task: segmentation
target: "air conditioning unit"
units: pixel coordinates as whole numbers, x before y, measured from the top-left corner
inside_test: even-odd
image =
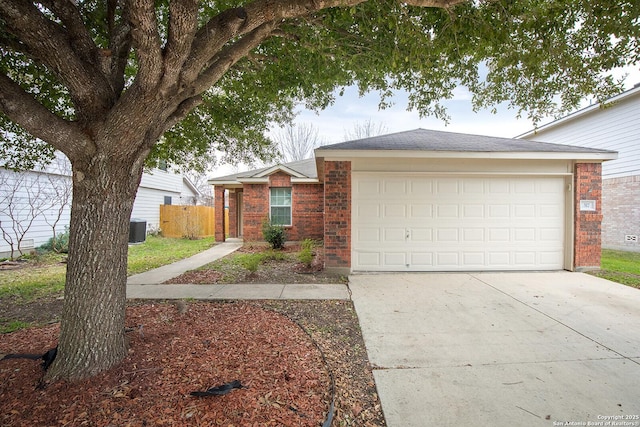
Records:
[[[146,220],[140,219],[131,219],[130,222],[129,243],[141,243],[145,242],[146,236]]]

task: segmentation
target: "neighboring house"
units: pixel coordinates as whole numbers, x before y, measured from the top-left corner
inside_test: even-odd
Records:
[[[223,200],[225,192],[229,192],[229,232],[232,237],[242,236],[245,241],[261,240],[260,227],[265,218],[287,226],[290,240],[323,238],[326,268],[342,272],[375,271],[580,270],[598,268],[600,264],[600,206],[601,162],[617,158],[613,151],[419,129],[325,146],[314,150],[316,158],[208,180],[214,185],[216,209],[216,241],[224,240]]]
[[[194,185],[184,176],[163,170],[159,169],[154,169],[151,171],[143,174],[133,207],[131,218],[136,219],[144,219],[147,223],[147,231],[156,231],[160,229],[160,205],[196,205],[200,195],[200,193]]]
[[[604,105],[598,104],[592,105],[567,116],[519,136],[517,138],[603,149],[614,150],[619,153],[618,159],[603,164],[602,211],[603,215],[602,230],[602,247],[607,248],[640,252],[640,83],[634,88],[608,100]]]
[[[70,221],[71,193],[71,169],[68,161],[62,153],[56,153],[56,159],[42,170],[34,170],[18,173],[0,168],[0,257],[10,256],[12,242],[15,251],[18,247],[18,240],[22,253],[27,252],[44,244],[56,233],[64,232]],[[154,169],[143,175],[133,208],[131,219],[141,219],[147,222],[147,232],[160,229],[159,206],[163,204],[193,204],[201,194],[186,177],[159,169]]]

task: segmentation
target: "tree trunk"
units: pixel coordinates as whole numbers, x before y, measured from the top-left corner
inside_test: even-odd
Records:
[[[124,331],[125,323],[128,238],[130,215],[142,172],[142,159],[124,159],[120,156],[98,153],[86,161],[73,163],[73,195],[70,228],[69,251],[61,328],[57,357],[47,373],[46,380],[86,378],[108,369],[120,362],[128,354]]]

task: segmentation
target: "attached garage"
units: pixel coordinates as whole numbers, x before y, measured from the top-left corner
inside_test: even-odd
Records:
[[[353,173],[353,250],[352,266],[355,271],[427,271],[508,270],[558,270],[564,267],[565,227],[565,176],[435,176],[427,174],[385,173]]]
[[[600,258],[601,186],[601,162],[618,157],[616,152],[555,144],[417,129],[410,131],[324,146],[315,151],[319,179],[324,183],[325,211],[325,266],[350,272],[369,271],[447,271],[584,270],[599,267]]]

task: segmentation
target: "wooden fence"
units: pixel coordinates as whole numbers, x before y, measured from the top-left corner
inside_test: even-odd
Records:
[[[215,208],[207,206],[160,205],[160,226],[163,236],[175,238],[193,238],[210,237],[215,235]]]

